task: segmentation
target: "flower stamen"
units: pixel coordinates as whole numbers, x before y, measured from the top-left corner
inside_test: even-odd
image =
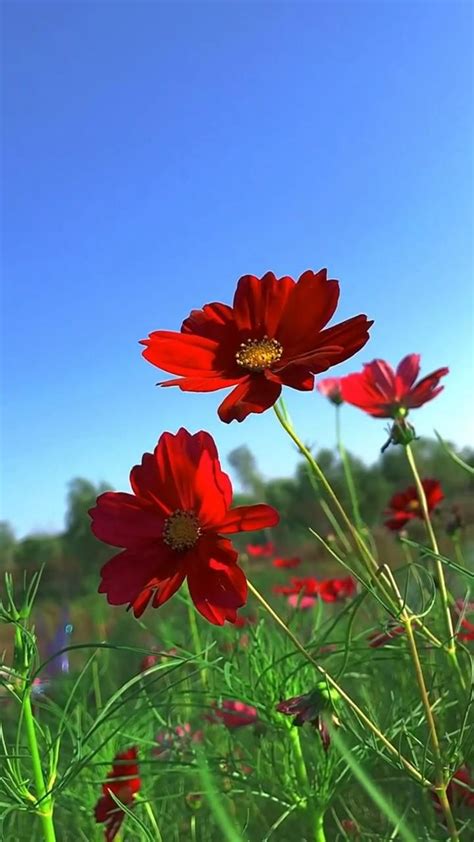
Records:
[[[198,519],[193,512],[178,509],[165,520],[163,532],[163,539],[165,543],[175,551],[180,551],[192,548],[197,542],[201,534],[201,527]]]
[[[238,365],[248,369],[248,370],[260,372],[271,367],[272,364],[280,360],[283,353],[283,347],[277,340],[269,338],[265,336],[261,339],[249,339],[241,343],[240,348],[235,357]]]

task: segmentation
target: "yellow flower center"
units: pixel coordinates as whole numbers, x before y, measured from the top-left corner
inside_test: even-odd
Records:
[[[178,509],[165,520],[163,535],[164,542],[174,550],[180,551],[192,548],[197,542],[201,534],[201,528],[198,518],[191,512]]]
[[[263,339],[249,339],[240,344],[240,349],[236,354],[236,360],[237,364],[251,371],[256,371],[260,372],[267,368],[280,359],[283,353],[283,349],[280,343],[276,340],[264,336]]]
[[[408,509],[415,511],[419,509],[420,505],[418,500],[414,499],[408,503]]]

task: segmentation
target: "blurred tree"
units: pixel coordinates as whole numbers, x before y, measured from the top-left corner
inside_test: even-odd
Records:
[[[16,541],[14,532],[9,523],[5,521],[0,521],[0,569],[8,570],[12,568],[14,560]]]

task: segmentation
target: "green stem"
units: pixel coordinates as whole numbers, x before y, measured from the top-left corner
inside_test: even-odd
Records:
[[[25,683],[22,700],[22,712],[33,769],[33,774],[35,785],[37,803],[36,812],[40,819],[42,824],[44,842],[56,842],[53,820],[53,801],[51,796],[47,791],[44,778],[39,750],[34,716],[31,703],[31,689],[26,683],[26,675],[23,675]],[[16,649],[21,653],[21,663],[24,664],[24,657],[22,631],[18,625],[15,632]]]
[[[351,468],[350,461],[343,443],[341,434],[340,413],[340,405],[336,405],[336,436],[337,446],[344,472],[346,483],[350,498],[353,515],[356,526],[359,531],[363,529],[364,525],[361,518],[358,499]]]
[[[436,555],[435,561],[438,587],[440,595],[448,638],[448,645],[447,650],[451,656],[455,658],[456,646],[452,619],[449,607],[449,598],[445,580],[443,566],[439,556],[439,550],[437,541],[431,521],[426,497],[420,476],[417,468],[412,449],[410,444],[407,444],[405,448],[407,459],[413,475],[424,520],[427,534],[433,550]]]
[[[92,679],[94,694],[95,704],[97,712],[101,711],[102,706],[102,702],[100,685],[100,681],[98,667],[96,659],[93,660],[92,667]],[[97,651],[96,656],[97,658]]]
[[[203,649],[196,617],[196,612],[189,593],[188,591],[187,600],[188,617],[195,654],[202,653]],[[204,668],[199,672],[202,688],[205,692],[207,689],[207,669]]]
[[[317,812],[315,820],[315,842],[326,842],[326,838],[324,830],[324,812]]]
[[[284,632],[294,645],[312,665],[340,695],[368,728],[375,734],[391,754],[397,757],[399,761],[410,773],[416,780],[426,786],[432,786],[429,782],[399,751],[370,719],[364,712],[342,688],[337,682],[311,655],[279,616],[252,583],[248,579],[248,587],[250,591]]]

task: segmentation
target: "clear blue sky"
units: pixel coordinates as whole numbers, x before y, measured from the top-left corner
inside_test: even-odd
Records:
[[[67,480],[79,475],[127,489],[129,469],[167,428],[209,429],[223,456],[243,441],[250,444],[267,476],[290,473],[297,459],[270,412],[227,426],[217,421],[216,408],[224,393],[196,395],[154,388],[161,373],[143,360],[137,342],[155,328],[177,329],[189,310],[211,300],[231,301],[236,278],[245,273],[297,274],[326,266],[341,282],[340,319],[363,312],[375,319],[371,342],[352,360],[332,372],[342,374],[379,355],[395,363],[407,352],[421,352],[424,373],[446,363],[452,368],[443,395],[416,413],[417,431],[429,435],[434,427],[461,445],[469,442],[472,411],[472,121],[471,6],[460,2],[247,3],[215,2],[44,3],[4,2],[4,312],[3,515],[18,533],[62,527]],[[333,411],[320,396],[287,391],[287,403],[304,438],[323,446],[333,444]],[[372,462],[384,438],[384,424],[346,407],[344,419],[348,447]]]

